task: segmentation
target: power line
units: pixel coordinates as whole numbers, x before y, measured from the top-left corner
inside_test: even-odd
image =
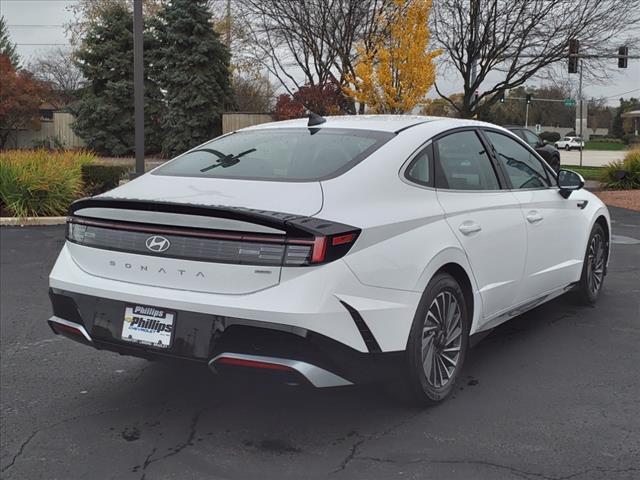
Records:
[[[23,46],[68,46],[71,44],[67,43],[15,43],[16,45]]]
[[[623,95],[636,92],[636,91],[640,91],[640,88],[637,88],[632,90],[607,97],[604,98],[607,99],[615,99],[619,98]]]
[[[7,26],[11,28],[56,28],[63,27],[63,25],[61,24],[8,24]]]

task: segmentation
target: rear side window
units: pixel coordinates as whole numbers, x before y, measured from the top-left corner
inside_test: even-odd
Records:
[[[496,190],[500,189],[498,180],[487,151],[475,131],[462,131],[450,134],[437,140],[435,144],[440,173],[437,180],[437,187],[458,190]]]
[[[514,189],[540,188],[546,188],[550,186],[549,178],[541,162],[526,148],[508,136],[498,133],[490,131],[485,131],[486,136],[492,144],[499,162],[504,168],[511,182]]]
[[[162,175],[200,177],[295,181],[308,181],[319,180],[336,176],[346,171],[365,158],[395,135],[391,133],[361,130],[333,129],[328,128],[318,129],[298,128],[296,129],[269,129],[239,132],[216,139],[180,156],[156,170],[153,174]]]
[[[540,142],[540,140],[538,136],[531,132],[527,130],[523,130],[524,138],[525,141],[531,146],[535,148]]]

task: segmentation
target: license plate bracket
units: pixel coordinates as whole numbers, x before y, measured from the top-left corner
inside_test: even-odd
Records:
[[[123,341],[129,342],[161,349],[166,349],[171,348],[175,329],[175,325],[176,313],[162,308],[142,305],[127,305],[125,309],[121,337]]]

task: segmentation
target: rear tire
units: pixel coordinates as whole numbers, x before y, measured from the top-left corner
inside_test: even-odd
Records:
[[[604,281],[608,251],[607,244],[608,242],[603,227],[597,222],[592,229],[588,241],[584,259],[581,277],[578,286],[577,291],[579,300],[583,303],[592,305],[596,303],[602,289]]]
[[[429,283],[423,295],[414,318],[405,355],[405,373],[401,394],[412,403],[422,405],[431,405],[442,401],[450,395],[460,374],[464,361],[469,340],[470,317],[463,292],[457,281],[448,273],[438,273]]]

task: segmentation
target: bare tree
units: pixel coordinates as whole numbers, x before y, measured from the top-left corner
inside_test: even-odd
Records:
[[[242,22],[249,37],[254,59],[272,73],[290,94],[304,85],[324,85],[329,81],[340,85],[344,85],[347,74],[354,74],[353,65],[357,54],[355,44],[371,45],[373,36],[378,34],[383,27],[378,20],[385,9],[391,8],[396,4],[390,0],[236,0],[238,20]]]
[[[461,76],[463,87],[463,98],[460,104],[449,102],[464,117],[471,117],[490,107],[506,90],[522,85],[532,77],[568,59],[570,39],[579,39],[582,53],[594,54],[616,54],[618,45],[638,41],[630,35],[632,28],[640,24],[640,0],[577,0],[571,3],[564,0],[441,0],[434,3],[434,38],[444,50],[447,64]],[[495,72],[500,73],[503,79],[488,87],[486,77]],[[589,67],[597,70],[602,64],[595,60],[587,62]],[[439,91],[436,85],[439,95],[448,98]]]
[[[235,95],[237,110],[243,112],[270,112],[273,108],[275,100],[275,88],[267,77],[259,72],[249,72],[247,73],[235,73],[232,78],[232,87]]]
[[[73,100],[75,92],[81,87],[84,79],[81,72],[77,66],[73,57],[73,53],[68,49],[59,47],[54,49],[49,50],[34,61],[29,64],[29,70],[33,73],[36,78],[49,84],[54,95],[58,97],[59,101],[66,104]]]

